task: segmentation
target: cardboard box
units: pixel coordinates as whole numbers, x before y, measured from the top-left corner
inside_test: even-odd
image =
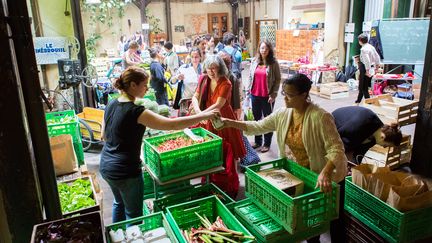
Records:
[[[287,171],[283,169],[270,169],[268,170],[264,170],[257,173],[258,174],[265,180],[277,188],[283,191],[289,195],[292,196],[298,196],[302,194],[303,193],[304,185],[303,181],[302,181]]]

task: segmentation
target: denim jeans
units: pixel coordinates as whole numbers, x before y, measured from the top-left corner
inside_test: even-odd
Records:
[[[266,117],[272,113],[273,108],[273,104],[268,103],[268,97],[260,97],[251,95],[252,107],[253,114],[256,122],[257,121],[258,121],[265,117]],[[273,133],[274,132],[271,132],[264,134],[264,146],[269,147],[270,147],[272,139]],[[256,136],[255,137],[255,144],[262,146],[262,135],[258,135]]]
[[[144,185],[143,176],[138,176],[133,178],[117,180],[112,180],[105,178],[111,189],[113,193],[114,198],[112,210],[112,221],[113,223],[122,221],[142,216],[143,214],[143,202],[144,198],[143,193]]]

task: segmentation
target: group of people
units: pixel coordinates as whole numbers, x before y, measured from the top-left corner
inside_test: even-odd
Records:
[[[113,212],[113,222],[142,216],[143,198],[143,184],[140,155],[140,148],[144,131],[147,127],[162,130],[177,130],[193,126],[200,126],[216,134],[222,138],[225,171],[211,176],[211,180],[230,196],[236,198],[239,186],[236,162],[247,154],[241,134],[255,135],[254,148],[264,152],[269,151],[273,133],[276,132],[279,156],[293,158],[295,162],[319,174],[316,187],[327,193],[332,190],[332,182],[340,183],[341,189],[340,205],[343,205],[343,195],[344,179],[347,174],[347,160],[346,151],[352,151],[356,159],[376,143],[386,146],[401,143],[401,133],[396,125],[384,125],[372,111],[356,106],[341,108],[331,114],[312,102],[309,94],[312,83],[308,77],[302,74],[296,74],[282,81],[279,66],[271,43],[263,41],[259,44],[256,57],[252,61],[249,75],[244,86],[246,96],[250,98],[255,121],[241,121],[241,71],[239,76],[234,71],[233,64],[239,60],[234,42],[233,36],[226,34],[223,39],[224,47],[215,54],[211,52],[204,52],[209,48],[200,41],[189,51],[190,63],[180,65],[176,69],[176,58],[172,58],[173,54],[164,55],[169,70],[173,73],[172,81],[179,83],[179,99],[187,98],[191,99],[191,108],[188,116],[169,119],[134,104],[134,99],[144,97],[150,83],[153,88],[155,79],[162,79],[160,67],[162,57],[155,51],[149,53],[156,63],[158,72],[151,73],[152,79],[143,69],[133,66],[125,70],[115,84],[116,88],[121,91],[121,96],[108,104],[105,112],[103,128],[103,138],[105,142],[101,156],[100,171],[102,176],[108,183],[114,195]],[[335,220],[331,225],[332,242],[344,242],[342,232],[343,220]],[[279,94],[284,97],[285,107],[273,111],[275,99]],[[224,124],[219,130],[214,128],[210,120],[220,117]],[[172,49],[172,43],[167,43],[164,47],[169,54]],[[319,236],[308,240],[308,242],[319,242]]]

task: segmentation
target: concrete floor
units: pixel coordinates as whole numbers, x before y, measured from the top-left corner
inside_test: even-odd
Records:
[[[109,224],[112,222],[111,213],[112,215],[111,208],[113,197],[109,187],[99,174],[99,165],[101,146],[93,146],[91,150],[85,153],[85,160],[88,166],[89,171],[97,174],[98,181],[103,192],[103,216],[105,224]],[[312,101],[326,110],[330,112],[340,107],[349,106],[354,104],[354,101],[357,95],[357,91],[351,91],[349,97],[345,98],[330,100],[321,98],[315,95],[311,95]],[[266,153],[258,153],[263,162],[274,160],[278,157],[278,150],[275,136],[273,136],[273,140],[270,151]],[[239,194],[236,200],[244,199],[244,185],[245,181],[244,174],[239,172],[240,184],[240,189]],[[410,125],[402,128],[403,133],[413,135],[414,131],[415,125]],[[284,106],[283,98],[279,95],[276,101],[275,108],[278,108]],[[322,242],[330,242],[329,234],[327,233],[321,237]],[[249,141],[253,142],[253,137],[249,137]]]

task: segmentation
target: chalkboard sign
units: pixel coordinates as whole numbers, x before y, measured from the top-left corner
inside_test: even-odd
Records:
[[[396,64],[423,64],[424,62],[427,41],[429,26],[429,19],[404,19],[398,20],[392,19],[394,20],[381,20],[379,24],[379,31],[383,52],[383,56],[384,58],[383,63]]]

